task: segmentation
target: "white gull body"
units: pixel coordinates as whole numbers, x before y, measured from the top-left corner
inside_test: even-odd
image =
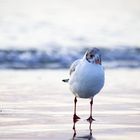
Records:
[[[84,55],[83,59],[76,60],[71,66],[70,69],[70,71],[73,71],[70,76],[69,82],[70,88],[73,93],[76,97],[85,98],[91,98],[95,96],[101,90],[104,85],[104,70],[102,66],[102,65],[94,63],[89,63],[86,59]],[[74,72],[73,70],[74,68]]]

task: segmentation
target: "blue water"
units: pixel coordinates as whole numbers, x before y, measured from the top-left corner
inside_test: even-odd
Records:
[[[44,50],[36,49],[22,49],[24,50],[18,49],[1,49],[0,52],[0,69],[49,69],[68,68],[74,60],[79,59],[77,58],[82,58],[87,48],[86,47],[80,48],[73,48],[67,49],[63,47],[51,47],[51,46]],[[140,48],[138,47],[130,47],[132,48],[126,47],[118,48],[120,47],[112,49],[108,48],[100,48],[102,55],[102,61],[105,68],[118,68],[122,67],[131,68],[140,68]]]

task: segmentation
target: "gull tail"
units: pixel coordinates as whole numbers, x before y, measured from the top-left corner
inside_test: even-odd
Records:
[[[68,80],[70,79],[64,79],[61,81],[66,82],[70,81]]]

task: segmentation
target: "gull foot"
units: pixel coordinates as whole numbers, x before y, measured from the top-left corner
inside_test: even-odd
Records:
[[[92,116],[91,116],[86,120],[89,122],[95,121],[95,118],[94,120]]]
[[[79,117],[78,117],[75,113],[73,116],[73,121],[76,122],[81,118]]]

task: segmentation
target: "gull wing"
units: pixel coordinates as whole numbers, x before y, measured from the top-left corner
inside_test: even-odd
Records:
[[[75,61],[71,64],[70,69],[70,75],[74,72],[76,68],[79,64],[81,60],[82,59],[79,59]],[[70,79],[63,79],[62,81],[67,83],[69,80]]]
[[[79,64],[81,60],[82,59],[78,59],[72,63],[70,67],[70,75],[74,72],[76,68]]]

